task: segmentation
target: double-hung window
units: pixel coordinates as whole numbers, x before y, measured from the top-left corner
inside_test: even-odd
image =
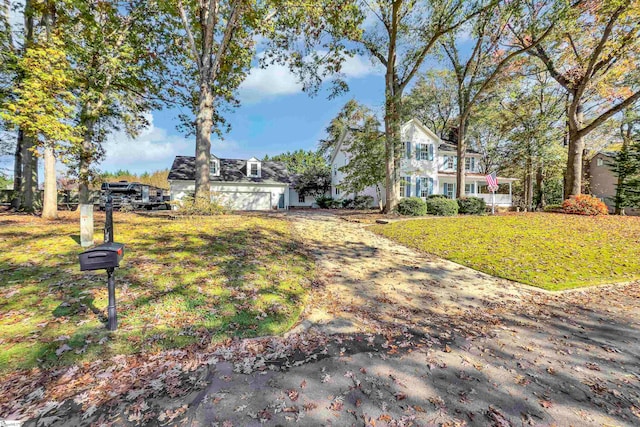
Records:
[[[298,202],[301,203],[305,203],[305,196],[301,195],[299,195],[298,198]]]
[[[420,180],[420,190],[419,197],[425,198],[432,194],[433,183],[433,179],[429,177],[421,177]]]
[[[473,194],[475,193],[474,188],[475,187],[474,183],[468,183],[470,184],[465,184],[465,194]]]
[[[410,191],[410,181],[410,177],[400,177],[400,196],[402,197],[406,197],[407,195],[407,191]]]
[[[446,169],[450,170],[454,170],[455,168],[455,157],[453,156],[447,156],[446,158],[445,156],[446,162],[445,161],[446,167]]]
[[[444,186],[444,194],[449,198],[454,199],[455,197],[455,184],[451,183],[445,183]]]
[[[430,161],[433,160],[433,145],[431,144],[416,144],[416,159],[419,160],[426,160]]]
[[[466,159],[465,157],[465,170],[468,171],[475,171],[475,158],[471,157],[467,157]]]
[[[416,159],[419,160],[427,160],[428,154],[427,146],[428,145],[420,143],[416,144]]]

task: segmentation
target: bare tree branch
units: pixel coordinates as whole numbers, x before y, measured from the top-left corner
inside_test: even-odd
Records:
[[[199,70],[201,70],[203,65],[198,51],[194,37],[191,31],[189,21],[182,0],[178,0],[177,5],[180,17],[188,39],[192,54],[197,65]]]
[[[612,107],[608,110],[599,116],[590,123],[578,131],[578,137],[582,138],[599,126],[614,115],[628,107],[632,105],[640,99],[640,91],[638,91],[620,103]]]

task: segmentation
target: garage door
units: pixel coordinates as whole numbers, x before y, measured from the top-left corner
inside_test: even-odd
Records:
[[[268,192],[222,192],[221,194],[231,208],[235,210],[271,210],[271,194]]]

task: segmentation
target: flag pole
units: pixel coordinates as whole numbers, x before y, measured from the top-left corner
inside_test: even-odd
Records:
[[[492,215],[495,215],[495,189],[492,189]]]

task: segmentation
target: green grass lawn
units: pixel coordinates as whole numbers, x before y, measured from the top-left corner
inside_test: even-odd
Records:
[[[585,286],[628,281],[640,279],[640,217],[620,217],[614,216],[590,217],[556,214],[532,213],[500,216],[464,216],[395,222],[389,225],[373,226],[372,230],[407,246],[427,252],[492,275],[551,290],[560,290]]]
[[[127,244],[125,258],[116,273],[116,288],[119,328],[114,334],[105,329],[107,299],[106,272],[79,272],[78,253],[82,250],[78,244],[79,225],[77,213],[66,213],[62,221],[46,222],[34,216],[0,215],[0,373],[17,368],[43,367],[94,360],[115,355],[183,347],[193,343],[207,343],[235,336],[253,336],[283,333],[295,323],[303,307],[314,269],[313,262],[306,257],[286,221],[269,217],[235,215],[175,220],[114,213],[116,241]],[[96,215],[96,242],[100,241],[104,215]]]

